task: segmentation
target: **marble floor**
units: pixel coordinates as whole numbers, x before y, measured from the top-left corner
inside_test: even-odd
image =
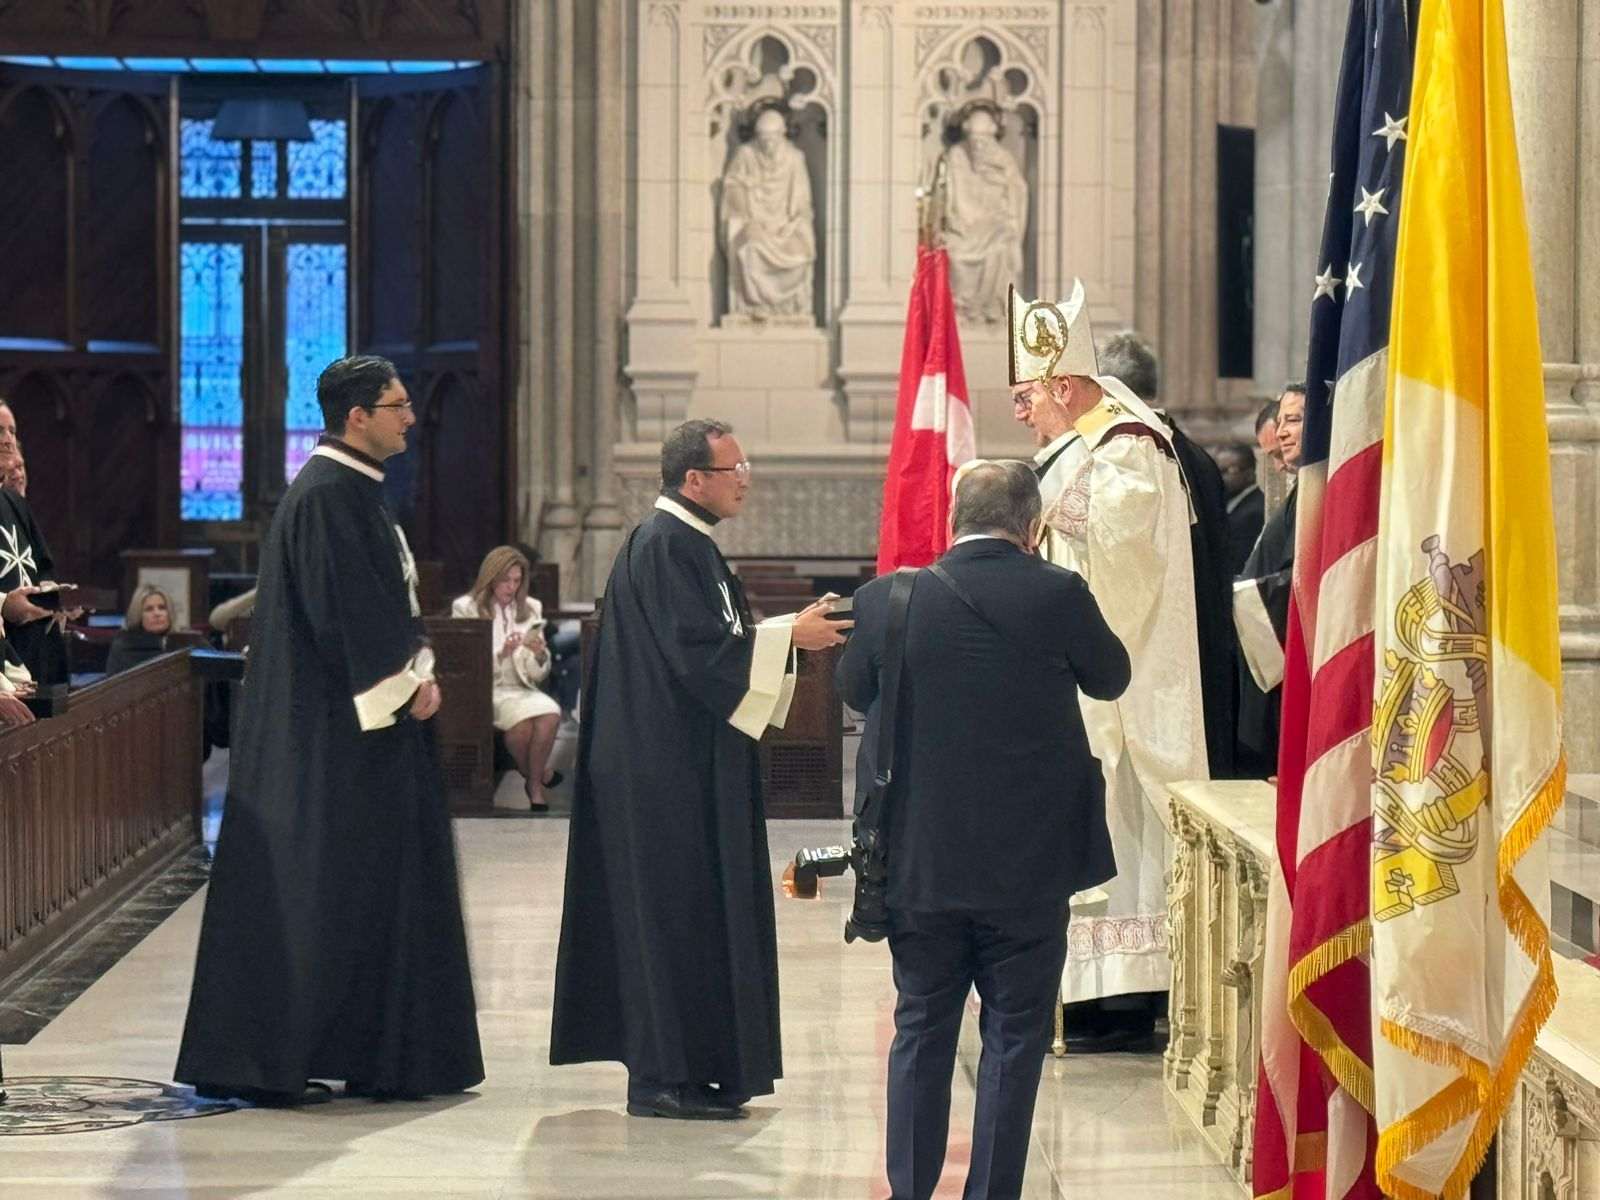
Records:
[[[886,1196],[882,1167],[884,1055],[891,1035],[892,992],[886,947],[841,942],[848,880],[830,880],[818,901],[778,901],[786,1077],[742,1122],[706,1125],[628,1118],[623,1110],[624,1071],[615,1065],[553,1068],[547,1065],[549,1011],[567,827],[562,819],[460,821],[457,829],[488,1079],[470,1095],[432,1102],[384,1105],[345,1099],[300,1111],[246,1110],[53,1135],[0,1136],[0,1199],[65,1200],[80,1197],[410,1197],[826,1200]],[[1123,1196],[1233,1200],[1241,1194],[1161,1086],[1159,1056],[1047,1061],[1025,1194],[1029,1198]],[[166,1081],[176,1054],[203,897],[188,900],[25,1044],[5,1047],[5,1068],[15,1094],[31,1076]],[[957,1073],[949,1163],[939,1197],[958,1197],[964,1176],[976,1039],[969,1020]],[[843,823],[773,822],[774,864],[785,862],[800,846],[839,841]]]

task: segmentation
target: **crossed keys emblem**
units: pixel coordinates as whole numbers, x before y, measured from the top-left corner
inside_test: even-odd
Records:
[[[1489,791],[1482,732],[1488,705],[1488,639],[1485,633],[1485,583],[1482,550],[1463,563],[1451,563],[1435,534],[1420,543],[1429,563],[1426,575],[1406,591],[1393,613],[1397,647],[1386,651],[1383,680],[1374,713],[1372,739],[1376,775],[1372,879],[1374,920],[1390,920],[1459,893],[1456,870],[1478,854],[1481,830],[1478,815]]]

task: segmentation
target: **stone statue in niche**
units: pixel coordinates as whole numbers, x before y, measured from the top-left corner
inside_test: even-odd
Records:
[[[763,319],[811,323],[816,249],[812,195],[806,160],[801,150],[789,141],[787,120],[778,106],[770,104],[758,108],[752,137],[735,151],[722,177],[719,229],[728,264],[729,313]]]
[[[956,307],[963,318],[992,323],[1004,319],[1008,285],[1022,278],[1023,250],[1029,207],[1029,186],[1013,155],[1000,143],[1000,110],[986,103],[966,106],[959,118],[960,139],[943,153],[946,189],[941,228],[949,258],[951,287]]]

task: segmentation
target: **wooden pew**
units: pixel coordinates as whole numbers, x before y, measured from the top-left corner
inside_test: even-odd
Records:
[[[436,674],[444,700],[433,722],[439,763],[453,815],[483,815],[492,813],[495,787],[494,762],[491,642],[493,625],[489,620],[427,616],[423,620],[436,657]]]
[[[840,818],[845,812],[842,784],[843,707],[832,678],[841,648],[801,653],[795,694],[784,729],[768,728],[761,742],[760,755],[766,813],[771,818]]]
[[[74,938],[201,839],[201,684],[186,651],[167,655],[73,693],[65,714],[0,733],[0,990]]]

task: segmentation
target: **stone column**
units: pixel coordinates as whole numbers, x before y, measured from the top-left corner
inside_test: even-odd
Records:
[[[1349,6],[1286,0],[1260,11],[1258,29],[1259,67],[1255,197],[1255,278],[1254,391],[1262,397],[1275,396],[1285,381],[1304,376],[1308,346],[1310,303],[1326,205],[1335,94]]]
[[[1538,297],[1558,541],[1567,741],[1570,771],[1600,772],[1600,539],[1600,322],[1600,102],[1600,0],[1521,0],[1506,7],[1507,43],[1531,246]]]
[[[623,0],[600,0],[595,9],[596,86],[594,120],[595,200],[593,373],[588,405],[593,449],[590,462],[592,498],[583,520],[582,553],[578,576],[564,589],[577,601],[598,595],[621,539],[622,515],[618,502],[613,450],[617,441],[624,393],[620,383],[619,331],[622,319],[626,139],[624,103],[628,61]]]
[[[628,356],[625,372],[632,386],[633,404],[622,431],[621,441],[657,442],[685,418],[697,375],[694,308],[686,286],[685,206],[696,198],[682,176],[682,143],[688,123],[685,108],[687,57],[683,5],[677,0],[654,0],[636,8],[637,83],[635,89],[634,152],[631,157],[635,203],[632,226],[637,278],[627,316]]]
[[[909,127],[897,82],[910,76],[910,30],[896,23],[893,3],[870,3],[853,6],[848,44],[850,188],[844,193],[849,244],[846,302],[839,319],[839,368],[846,438],[851,442],[886,446],[892,434],[897,394],[900,343],[905,313],[907,272],[896,268],[895,251],[907,236],[908,222],[902,210],[911,203],[912,188],[896,169],[896,147],[916,148],[914,113]]]

